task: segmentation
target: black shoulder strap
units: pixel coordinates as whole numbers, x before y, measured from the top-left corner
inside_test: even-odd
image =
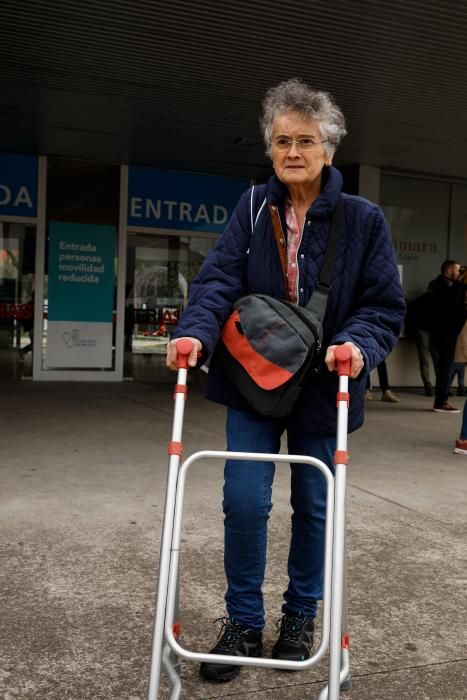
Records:
[[[339,241],[343,215],[344,197],[340,195],[333,213],[331,223],[330,233],[318,284],[316,289],[311,296],[309,301],[305,307],[308,310],[313,312],[317,319],[323,321],[327,300],[331,287],[330,283]]]
[[[320,275],[320,279],[317,288],[325,293],[329,293],[330,287],[330,283],[336,255],[339,241],[343,215],[343,211],[344,197],[340,195],[333,213],[332,217],[330,234]]]

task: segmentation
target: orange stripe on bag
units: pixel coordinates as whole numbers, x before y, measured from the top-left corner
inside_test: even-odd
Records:
[[[223,327],[222,335],[222,339],[226,347],[232,355],[241,365],[260,388],[267,390],[275,389],[289,380],[293,375],[293,373],[271,362],[255,351],[247,339],[238,330],[236,324],[240,319],[238,312],[234,310]]]

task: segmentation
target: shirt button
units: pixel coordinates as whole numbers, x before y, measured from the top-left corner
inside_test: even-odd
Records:
[[[305,255],[304,257],[304,254],[301,254],[300,258],[301,256],[301,259],[304,259]]]
[[[293,267],[291,268],[293,268],[297,267],[296,266],[295,262],[294,264],[293,262],[291,266]]]
[[[310,226],[311,225],[311,221],[309,219],[307,222],[307,226]]]
[[[300,288],[300,293],[303,293],[304,291],[304,289],[302,288]]]

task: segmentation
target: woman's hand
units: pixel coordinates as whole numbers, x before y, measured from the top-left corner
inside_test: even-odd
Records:
[[[353,342],[347,342],[342,345],[350,347],[352,352],[350,370],[350,378],[357,378],[364,366],[364,361],[363,356],[359,348]],[[325,359],[325,363],[329,371],[335,371],[338,367],[334,352],[337,345],[332,345],[327,348]]]
[[[178,370],[177,359],[177,354],[176,344],[180,339],[192,341],[193,345],[193,349],[188,357],[188,365],[191,367],[195,367],[197,363],[199,355],[202,350],[202,343],[197,339],[193,337],[185,337],[181,338],[177,338],[170,341],[167,346],[166,366],[172,370]]]

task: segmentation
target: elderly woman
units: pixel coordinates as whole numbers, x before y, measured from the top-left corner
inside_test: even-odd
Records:
[[[316,456],[332,469],[335,445],[337,376],[334,349],[341,343],[351,347],[351,366],[349,431],[362,426],[366,375],[390,353],[400,331],[404,313],[404,302],[389,231],[380,208],[357,196],[343,195],[344,211],[324,325],[325,366],[322,372],[311,377],[288,418],[268,418],[253,412],[223,374],[215,350],[221,329],[235,301],[248,293],[264,293],[305,306],[317,285],[334,209],[341,194],[342,176],[331,164],[335,150],[346,132],[344,116],[329,94],[312,89],[298,79],[290,79],[269,90],[263,103],[262,130],[275,174],[265,183],[243,194],[227,226],[191,286],[189,303],[168,346],[167,367],[176,369],[175,339],[189,337],[196,343],[188,365],[196,366],[212,355],[206,393],[207,398],[227,406],[227,442],[229,451],[278,453],[282,434],[287,433],[289,453]],[[211,653],[261,656],[264,621],[262,587],[266,561],[267,524],[271,502],[275,464],[227,460],[224,483],[226,606],[223,631]],[[291,540],[288,562],[289,583],[284,598],[278,639],[271,652],[274,658],[301,660],[309,658],[313,640],[313,622],[322,593],[325,505],[325,482],[318,470],[295,463],[291,467]],[[240,672],[239,666],[203,663],[200,670],[205,679],[228,682]],[[271,216],[278,211],[284,239],[276,241]]]

